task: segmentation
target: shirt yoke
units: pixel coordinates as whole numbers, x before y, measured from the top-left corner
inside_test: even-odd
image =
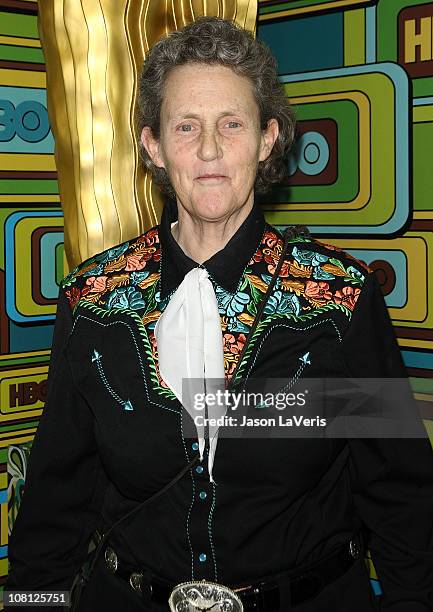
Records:
[[[139,284],[148,278],[150,274],[158,274],[160,256],[161,258],[158,231],[158,226],[154,226],[142,234],[106,249],[84,260],[65,276],[60,283],[60,290],[64,292],[72,310],[81,298],[91,301],[98,301],[100,294],[131,284]]]

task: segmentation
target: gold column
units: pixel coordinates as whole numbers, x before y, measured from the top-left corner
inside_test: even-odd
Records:
[[[203,15],[213,15],[232,20],[255,33],[258,0],[39,0],[38,25],[46,62],[48,111],[55,142],[55,155],[65,226],[65,248],[69,269],[94,254],[138,235],[159,221],[163,201],[158,190],[140,166],[134,126],[134,106],[138,75],[146,52],[159,37],[181,27]]]

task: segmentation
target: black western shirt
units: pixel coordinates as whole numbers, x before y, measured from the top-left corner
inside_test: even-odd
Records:
[[[171,234],[170,224],[177,218],[175,205],[167,203],[161,224],[133,239],[106,250],[79,264],[61,283],[48,383],[47,401],[32,448],[23,499],[9,544],[10,572],[7,588],[67,589],[86,554],[90,535],[99,524],[109,525],[164,485],[198,453],[197,441],[183,432],[181,405],[159,374],[154,325],[187,272],[198,265],[181,250]],[[213,472],[216,483],[210,483],[206,460],[188,473],[172,489],[112,534],[111,542],[121,557],[132,564],[139,562],[156,575],[175,582],[206,578],[232,586],[319,559],[365,525],[370,535],[369,545],[388,609],[401,611],[404,600],[412,603],[414,611],[426,612],[433,607],[433,523],[432,448],[427,436],[423,439],[334,438],[312,439],[306,437],[275,439],[219,437]],[[219,304],[226,379],[324,377],[402,377],[406,374],[380,289],[373,273],[345,252],[307,237],[293,237],[274,287],[241,364],[239,357],[280,256],[283,242],[280,232],[266,223],[257,205],[223,249],[205,262]]]

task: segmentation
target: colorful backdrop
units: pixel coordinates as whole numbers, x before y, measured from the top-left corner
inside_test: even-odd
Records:
[[[288,168],[290,180],[262,200],[268,221],[282,227],[294,223],[306,223],[319,239],[341,246],[369,264],[377,271],[425,424],[433,441],[433,257],[433,155],[433,3],[425,0],[260,0],[257,36],[269,45],[277,58],[282,82],[298,114],[298,140]],[[2,241],[0,257],[0,589],[7,574],[7,543],[24,483],[28,453],[43,407],[59,280],[66,274],[63,247],[63,219],[53,154],[54,144],[47,113],[45,65],[37,30],[37,0],[0,0],[0,217]],[[372,585],[377,593],[381,592],[373,567],[370,563]]]

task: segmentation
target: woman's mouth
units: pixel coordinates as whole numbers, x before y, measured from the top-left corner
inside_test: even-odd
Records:
[[[211,184],[218,183],[225,181],[228,177],[225,175],[220,174],[208,173],[209,174],[204,174],[199,176],[194,179],[202,183],[207,183]]]

